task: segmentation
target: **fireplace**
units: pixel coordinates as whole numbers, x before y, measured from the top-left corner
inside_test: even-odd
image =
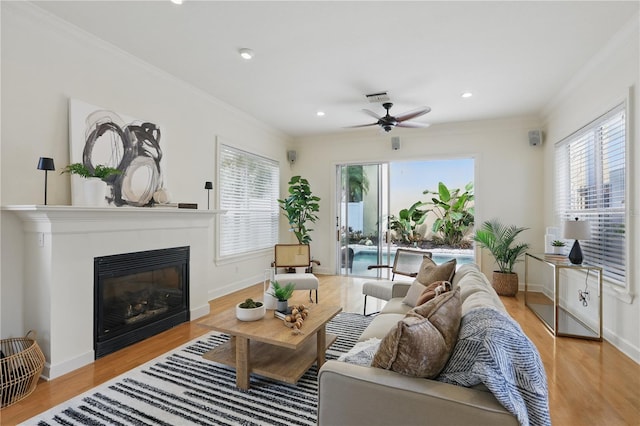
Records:
[[[94,347],[96,359],[175,326],[189,320],[189,246],[113,255],[94,258]]]

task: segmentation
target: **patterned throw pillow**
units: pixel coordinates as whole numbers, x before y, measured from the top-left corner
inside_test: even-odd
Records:
[[[460,325],[461,313],[460,289],[455,290],[447,292],[412,310],[383,338],[371,364],[371,366],[391,370],[409,376],[429,378],[436,377],[445,366],[451,354],[456,342]]]

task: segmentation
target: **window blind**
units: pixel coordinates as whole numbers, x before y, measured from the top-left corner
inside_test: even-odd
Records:
[[[626,274],[626,153],[626,113],[624,104],[615,108],[556,145],[556,200],[557,214],[561,221],[577,218],[589,221],[591,232],[591,239],[580,243],[586,263],[603,267],[603,275],[616,284],[625,286]]]
[[[278,240],[278,227],[279,207],[277,202],[279,191],[279,166],[277,162],[221,143],[219,157],[219,208],[227,211],[220,219],[219,257],[242,254],[267,248],[272,249]]]

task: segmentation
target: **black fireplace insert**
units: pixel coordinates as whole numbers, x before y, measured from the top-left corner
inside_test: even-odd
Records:
[[[96,359],[166,330],[189,320],[189,246],[171,248],[106,256],[94,258],[94,347]]]

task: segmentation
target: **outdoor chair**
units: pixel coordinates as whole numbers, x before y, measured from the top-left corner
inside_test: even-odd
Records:
[[[313,303],[312,292],[315,289],[315,302],[318,303],[318,293],[319,281],[317,277],[311,273],[307,272],[311,267],[313,263],[319,265],[319,262],[310,258],[310,249],[309,245],[299,244],[276,244],[274,250],[275,260],[271,263],[274,270],[274,280],[279,282],[283,286],[294,282],[296,290],[309,290],[309,299]]]
[[[432,258],[432,252],[412,249],[397,249],[394,260],[393,265],[369,265],[367,270],[385,268],[390,268],[392,273],[392,280],[379,280],[364,282],[362,289],[364,296],[364,305],[363,314],[367,315],[366,311],[367,297],[369,296],[388,301],[393,298],[398,297],[404,297],[412,283],[405,281],[395,281],[396,275],[400,275],[415,278],[425,257]]]

